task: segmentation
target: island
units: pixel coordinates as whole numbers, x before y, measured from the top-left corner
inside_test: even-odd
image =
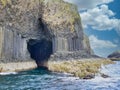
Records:
[[[109,59],[99,58],[95,55],[94,54],[91,48],[88,37],[84,34],[80,16],[76,6],[72,4],[65,2],[62,0],[0,0],[0,72],[19,71],[31,69],[38,67],[39,68],[45,67],[52,71],[59,72],[63,72],[70,73],[83,78],[83,77],[88,76],[88,77],[95,74],[99,72],[99,68],[100,68],[102,64],[109,64],[113,62]]]
[[[117,51],[116,51],[109,55],[108,58],[109,58],[114,61],[119,61],[120,59],[120,50],[119,50]]]

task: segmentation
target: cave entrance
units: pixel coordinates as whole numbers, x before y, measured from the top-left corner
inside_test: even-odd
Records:
[[[39,67],[43,68],[47,68],[47,64],[48,60],[49,59],[51,54],[53,53],[52,48],[52,41],[51,41],[44,39],[40,40],[30,39],[27,44],[27,47],[30,54],[31,58],[35,60],[38,66]]]

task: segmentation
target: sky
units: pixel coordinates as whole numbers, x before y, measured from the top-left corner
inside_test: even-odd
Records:
[[[89,37],[91,47],[96,55],[103,56],[101,57],[106,57],[110,54],[115,51],[120,50],[120,0],[64,0],[64,1],[75,4],[78,6],[78,10],[80,14],[82,20],[82,24],[84,29],[85,34]]]

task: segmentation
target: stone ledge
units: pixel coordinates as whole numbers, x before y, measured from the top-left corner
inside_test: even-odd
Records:
[[[99,71],[101,67],[101,65],[114,64],[114,62],[109,59],[101,58],[91,58],[87,59],[83,58],[85,59],[74,60],[66,61],[49,61],[48,64],[48,68],[50,71],[63,73],[67,73],[71,74],[76,77],[78,77],[82,79],[89,79],[94,78],[94,76],[98,73],[100,73],[100,71]]]
[[[5,63],[0,63],[0,72],[15,72],[27,70],[36,68],[37,66],[35,61],[30,61],[26,62],[19,62]]]

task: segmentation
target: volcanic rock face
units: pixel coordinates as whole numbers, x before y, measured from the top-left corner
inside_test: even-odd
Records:
[[[38,66],[42,66],[47,65],[47,60],[51,59],[58,60],[75,58],[90,57],[91,55],[91,50],[87,36],[84,35],[81,23],[79,14],[77,10],[76,6],[73,5],[65,2],[61,0],[0,0],[0,62],[12,62],[25,61],[29,61],[33,59],[37,62]]]

